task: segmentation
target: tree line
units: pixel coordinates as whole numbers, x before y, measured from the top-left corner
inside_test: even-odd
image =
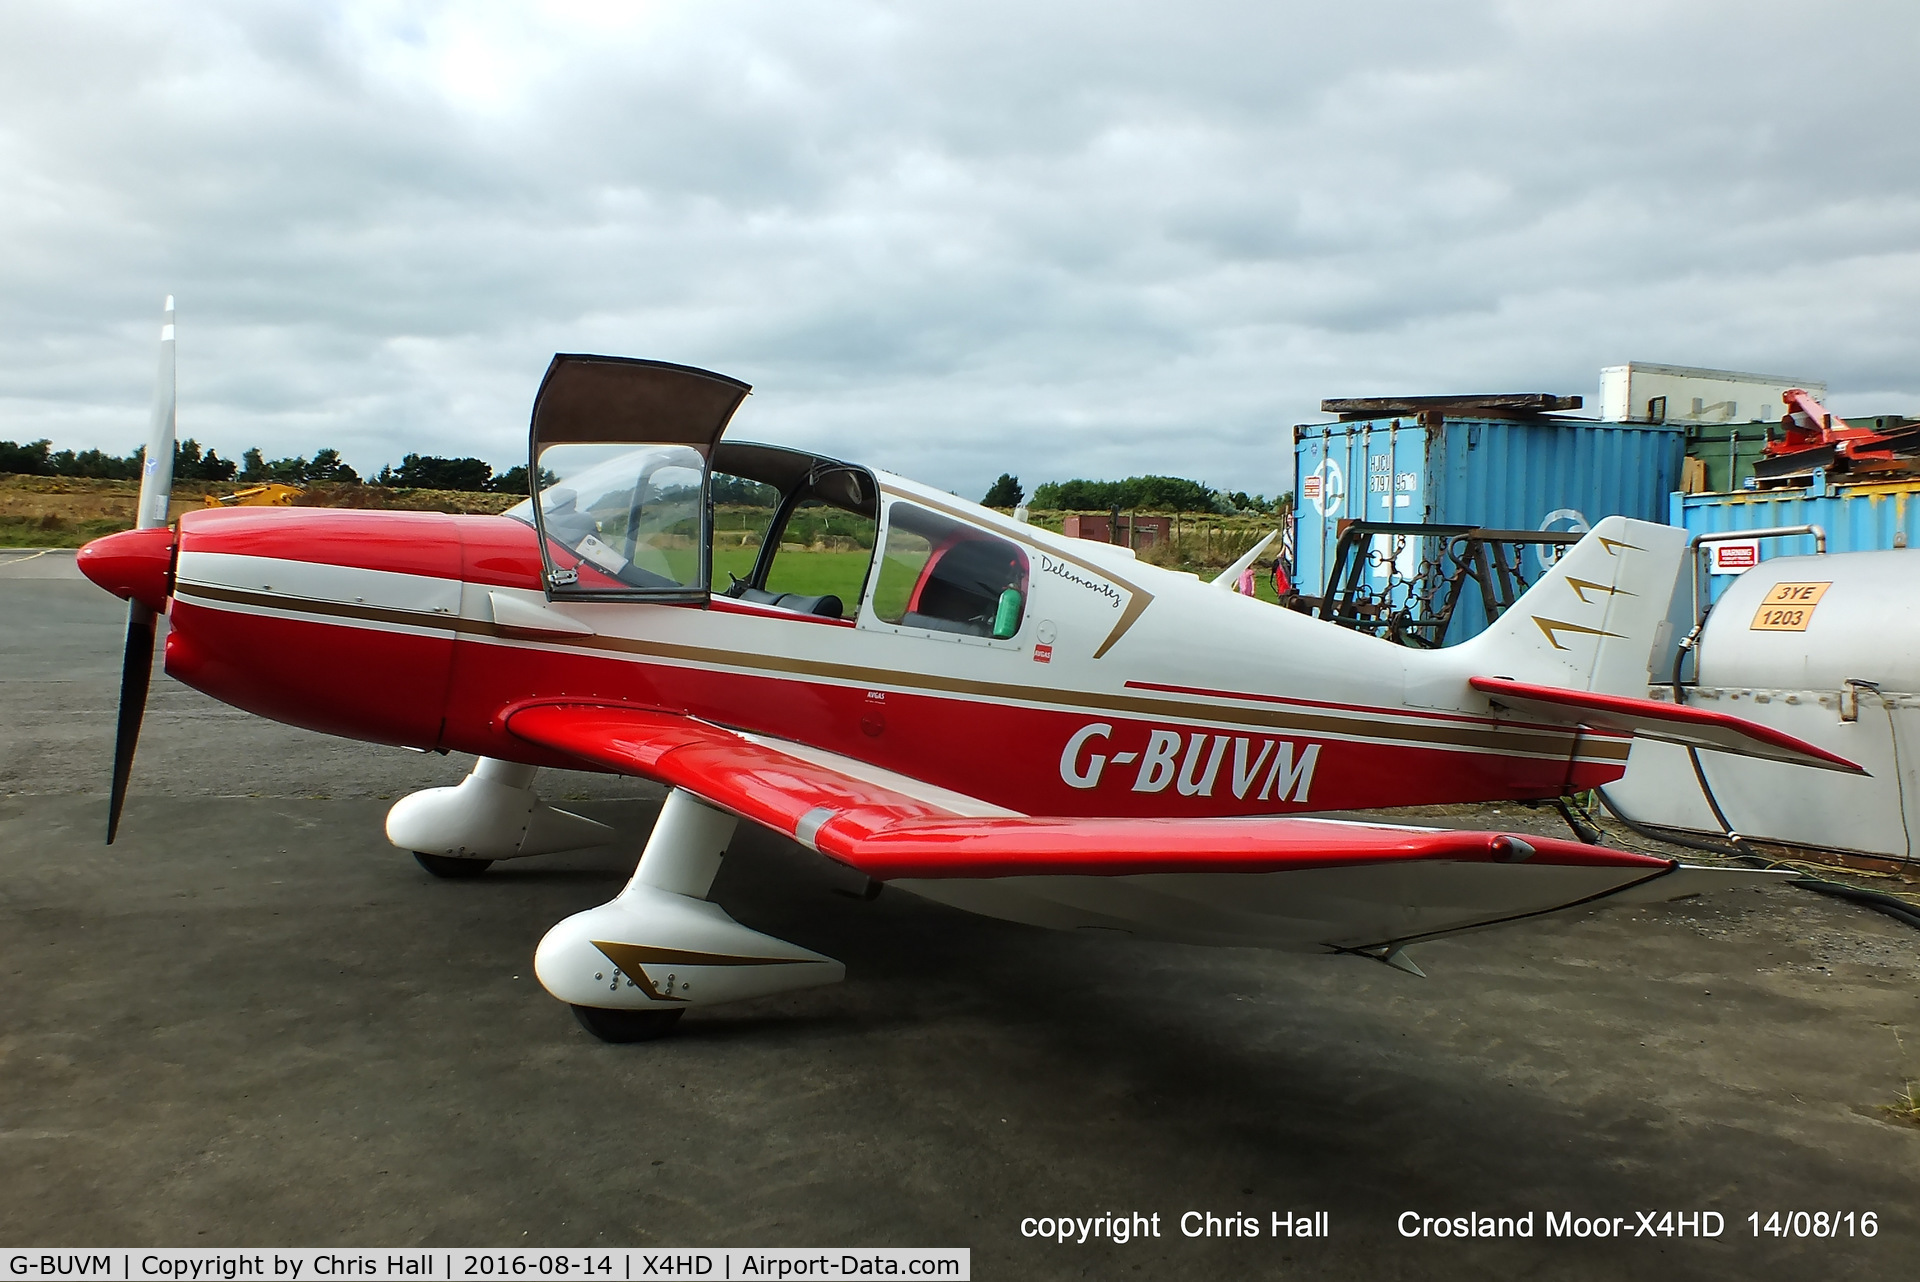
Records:
[[[1183,513],[1194,512],[1228,515],[1240,513],[1269,514],[1291,508],[1290,494],[1271,499],[1242,491],[1220,491],[1188,479],[1148,474],[1115,481],[1072,480],[1042,483],[1034,488],[1030,506],[1035,509],[1079,511],[1148,510]],[[1011,508],[1019,506],[1025,493],[1016,476],[1002,473],[981,501],[986,507]]]
[[[365,480],[331,448],[317,449],[311,457],[266,458],[259,448],[247,448],[238,461],[225,459],[190,438],[176,442],[174,476],[177,481],[252,484],[370,483],[389,487],[528,494],[527,466],[519,464],[496,475],[485,460],[406,454],[397,467],[389,465]],[[1189,479],[1148,474],[1112,481],[1076,479],[1039,484],[1033,491],[1030,506],[1037,509],[1079,511],[1145,510],[1223,514],[1285,512],[1292,506],[1290,493],[1273,498],[1241,491],[1220,491]],[[144,446],[123,457],[94,449],[53,451],[47,439],[24,444],[0,439],[0,473],[137,481],[144,467]],[[771,504],[763,486],[716,477],[713,497],[716,502]],[[1019,506],[1026,494],[1017,477],[1003,472],[983,498],[985,506],[1009,509]]]
[[[520,464],[496,475],[489,463],[473,457],[453,458],[407,454],[398,467],[385,466],[366,481],[331,448],[317,449],[311,457],[294,456],[269,460],[258,447],[244,450],[240,460],[225,459],[191,438],[175,442],[174,474],[176,481],[254,484],[276,482],[297,485],[317,483],[351,484],[368,483],[394,487],[524,494],[528,492],[527,466]],[[49,439],[22,444],[0,439],[0,473],[99,479],[138,480],[145,466],[144,446],[122,457],[96,449],[53,451]]]

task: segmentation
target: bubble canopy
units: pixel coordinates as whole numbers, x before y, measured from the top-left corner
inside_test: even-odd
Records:
[[[538,497],[512,514],[531,517],[540,533],[549,596],[592,599],[705,600],[710,586],[707,485],[713,449],[750,386],[717,373],[658,361],[564,353],[554,356],[532,410],[529,477],[537,479]]]

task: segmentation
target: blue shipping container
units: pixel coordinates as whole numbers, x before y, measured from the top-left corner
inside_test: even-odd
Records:
[[[1920,481],[1907,480],[1893,483],[1704,494],[1671,494],[1669,521],[1693,535],[1810,524],[1823,527],[1829,553],[1920,547]],[[1763,540],[1759,547],[1760,560],[1815,552],[1815,541],[1811,535]],[[1710,600],[1717,600],[1735,576],[1708,575]]]
[[[1667,522],[1669,494],[1679,488],[1686,432],[1679,424],[1608,422],[1541,415],[1511,418],[1459,417],[1430,414],[1303,425],[1295,427],[1295,578],[1301,591],[1314,595],[1323,591],[1340,534],[1353,521],[1466,525],[1500,529],[1581,531],[1608,514]],[[1469,585],[1456,609],[1446,643],[1455,644],[1485,628],[1485,616],[1477,591]],[[1524,570],[1533,578],[1542,570],[1539,556],[1530,553]],[[1435,556],[1432,548],[1408,553],[1410,562]]]

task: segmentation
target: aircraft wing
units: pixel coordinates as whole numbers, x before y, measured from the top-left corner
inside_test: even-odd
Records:
[[[1267,872],[1416,860],[1555,864],[1668,870],[1672,861],[1559,839],[1295,817],[1185,818],[1051,818],[1020,815],[807,746],[745,734],[675,714],[590,705],[548,705],[520,709],[507,722],[512,734],[620,773],[639,774],[691,792],[710,803],[777,831],[880,880],[1059,875]]]
[[[1545,720],[1631,734],[1687,747],[1702,748],[1835,771],[1867,774],[1859,765],[1801,739],[1733,715],[1688,705],[1669,704],[1652,700],[1520,682],[1501,677],[1477,676],[1469,678],[1471,686],[1501,705]]]
[[[1595,903],[1662,901],[1769,874],[1682,866],[1675,861],[1547,837],[1289,817],[1123,819],[1026,816],[809,746],[752,735],[671,713],[585,704],[529,706],[510,714],[508,729],[526,740],[598,767],[658,780],[775,831],[868,876],[973,912],[1057,928],[1097,928],[1200,943],[1392,953],[1405,943]]]

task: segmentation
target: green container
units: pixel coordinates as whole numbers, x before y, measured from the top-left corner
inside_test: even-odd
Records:
[[[1762,456],[1769,437],[1770,424],[1762,422],[1702,425],[1690,425],[1687,430],[1687,457],[1701,460],[1707,468],[1707,492],[1724,493],[1739,491],[1753,474],[1754,463]]]

